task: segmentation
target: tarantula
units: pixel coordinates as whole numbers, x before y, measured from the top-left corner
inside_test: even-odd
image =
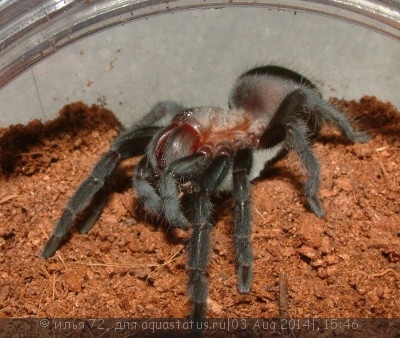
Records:
[[[347,117],[323,99],[312,82],[299,74],[283,67],[269,65],[253,69],[243,74],[236,81],[229,97],[229,109],[214,107],[185,108],[175,102],[164,102],[157,105],[141,121],[119,135],[113,142],[110,150],[103,155],[89,176],[76,191],[65,208],[41,254],[42,259],[53,255],[71,228],[78,215],[90,206],[89,215],[80,227],[80,233],[89,231],[104,207],[106,199],[101,194],[106,182],[121,161],[134,156],[143,155],[134,172],[132,183],[139,200],[147,211],[155,215],[163,215],[170,226],[185,229],[193,228],[189,249],[189,292],[192,304],[191,317],[202,318],[206,315],[207,284],[206,273],[209,258],[210,234],[213,223],[211,196],[222,191],[231,191],[235,202],[233,233],[235,240],[237,271],[237,285],[240,293],[249,293],[252,279],[252,248],[249,240],[251,228],[250,205],[250,182],[259,175],[266,163],[286,151],[294,151],[306,169],[307,176],[303,192],[308,206],[316,216],[321,217],[325,214],[317,194],[320,178],[320,166],[309,145],[323,123],[329,123],[337,127],[348,141],[365,143],[369,138],[368,134],[355,131]],[[182,192],[189,196],[193,212],[189,219],[183,209],[180,197]]]

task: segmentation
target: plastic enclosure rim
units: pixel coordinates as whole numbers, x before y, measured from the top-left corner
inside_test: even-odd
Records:
[[[216,0],[121,0],[117,1],[99,0],[94,1],[80,0],[35,0],[29,1],[7,0],[0,3],[0,61],[0,88],[31,66],[65,46],[99,31],[134,20],[177,11],[204,8],[218,8],[238,6],[247,7],[259,7],[270,9],[302,11],[316,13],[358,24],[396,39],[400,40],[400,2],[391,0],[380,1],[374,0],[318,0],[284,0],[270,1],[266,0],[246,1]]]

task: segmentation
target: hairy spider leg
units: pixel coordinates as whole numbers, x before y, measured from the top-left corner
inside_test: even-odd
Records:
[[[153,184],[154,176],[154,171],[147,156],[144,156],[140,161],[135,169],[135,173],[132,179],[132,185],[136,192],[139,200],[143,205],[145,209],[155,215],[159,215],[162,211],[162,203],[161,198],[156,191]]]
[[[182,105],[172,101],[163,101],[158,103],[151,109],[149,113],[144,116],[138,123],[129,130],[133,130],[135,128],[142,127],[163,125],[161,120],[166,118],[168,120],[184,109]],[[109,194],[103,193],[100,190],[93,199],[90,204],[88,208],[90,212],[87,216],[85,220],[79,225],[78,229],[80,233],[85,233],[89,232],[100,216],[108,199]]]
[[[204,170],[204,166],[207,161],[208,157],[207,153],[203,152],[195,152],[196,153],[173,161],[166,169],[160,178],[159,191],[163,213],[166,219],[171,226],[185,229],[189,229],[189,222],[185,216],[184,216],[180,207],[179,194],[176,179],[185,180],[189,178],[195,178]]]
[[[110,176],[121,161],[128,158],[143,154],[147,145],[153,136],[161,127],[138,127],[136,126],[131,129],[121,133],[114,141],[109,151],[105,153],[93,169],[90,175],[80,186],[70,199],[61,216],[55,226],[52,234],[45,246],[40,255],[43,258],[47,258],[53,255],[60,245],[64,238],[70,230],[76,218],[90,203],[96,194],[103,188],[106,181]],[[103,200],[98,207],[104,206]],[[99,212],[98,208],[95,208],[95,212]],[[88,228],[84,226],[84,229]]]
[[[171,118],[184,108],[183,106],[171,101],[166,101],[156,104],[139,122],[116,137],[110,149],[98,162],[93,169],[89,177],[82,183],[78,189],[70,199],[61,217],[54,227],[53,233],[40,254],[41,258],[47,258],[53,255],[60,245],[63,239],[71,229],[73,223],[78,215],[90,205],[90,211],[86,218],[86,222],[79,226],[79,231],[82,233],[88,232],[94,224],[100,215],[107,201],[107,196],[103,194],[106,181],[112,174],[121,161],[128,158],[144,154],[146,147],[155,134],[163,127],[164,120]]]
[[[212,193],[228,174],[231,164],[229,153],[221,153],[213,158],[205,170],[201,177],[200,185],[200,191],[194,194],[193,201],[193,207],[194,211],[193,220],[193,233],[190,241],[189,250],[189,292],[192,303],[191,318],[204,318],[206,314],[206,302],[208,293],[207,282],[205,271],[208,265],[209,259],[210,236],[212,212],[212,205],[210,199]]]
[[[296,152],[307,171],[308,175],[304,188],[304,194],[308,204],[312,211],[319,217],[323,217],[324,213],[321,203],[317,196],[320,177],[320,169],[319,164],[310,147],[307,137],[310,130],[307,130],[307,125],[303,125],[301,121],[307,122],[310,128],[309,117],[314,123],[314,129],[310,132],[317,132],[320,126],[324,122],[336,126],[347,139],[353,142],[366,143],[370,138],[369,133],[356,131],[351,124],[346,115],[339,111],[327,102],[323,100],[312,90],[305,88],[300,88],[295,90],[286,97],[282,103],[276,115],[282,121],[286,120],[287,140],[288,146]]]
[[[260,145],[267,148],[272,146],[268,143],[277,144],[276,138],[280,139],[283,137],[285,141],[285,148],[289,151],[293,150],[297,154],[307,173],[307,178],[303,189],[305,198],[312,212],[319,217],[323,217],[324,213],[321,203],[317,195],[320,179],[320,166],[310,147],[310,144],[307,136],[309,132],[306,121],[302,115],[304,111],[307,98],[301,88],[297,89],[287,95],[279,107],[277,112],[271,120],[268,128],[260,140]]]
[[[346,115],[324,100],[319,97],[314,91],[306,88],[297,89],[298,95],[303,96],[303,101],[304,113],[309,114],[314,124],[314,128],[317,130],[323,122],[336,126],[347,139],[353,142],[366,143],[370,138],[369,133],[356,131]]]
[[[163,213],[170,226],[189,229],[189,224],[185,217],[180,209],[179,193],[177,188],[175,178],[185,176],[187,178],[192,177],[200,168],[200,162],[204,161],[205,153],[196,153],[177,160],[172,163],[164,174],[159,178],[157,182],[151,182],[154,178],[155,172],[147,156],[143,157],[136,168],[135,174],[132,181],[133,186],[137,193],[139,200],[147,211],[154,215],[159,215]]]
[[[107,188],[103,187],[96,193],[90,202],[90,206],[86,208],[90,211],[89,212],[84,219],[78,226],[79,233],[84,234],[88,233],[96,222],[100,216],[108,200],[108,196],[109,196],[106,192]]]
[[[233,195],[235,202],[235,206],[234,211],[235,215],[234,220],[234,227],[235,247],[238,276],[237,282],[239,293],[249,293],[252,279],[252,267],[253,255],[250,240],[251,227],[250,194],[250,185],[249,174],[253,163],[252,150],[248,149],[242,149],[237,152],[234,159],[232,172],[233,186]]]

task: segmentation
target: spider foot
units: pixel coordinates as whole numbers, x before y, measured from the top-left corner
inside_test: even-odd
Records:
[[[104,203],[100,210],[96,210],[86,217],[82,222],[82,224],[78,225],[77,228],[80,234],[85,234],[89,232],[92,228],[98,219],[99,219]]]
[[[46,243],[40,255],[41,258],[46,259],[54,255],[55,251],[56,252],[60,245],[63,239],[63,237],[58,237],[54,235],[52,235]]]
[[[167,207],[165,207],[164,210],[164,214],[170,226],[187,230],[190,228],[190,223],[180,210],[178,211],[174,211]]]
[[[307,197],[307,201],[308,205],[313,213],[318,217],[321,218],[323,217],[325,213],[324,212],[321,201],[315,196],[311,197]]]
[[[192,303],[191,318],[204,318],[206,314],[206,305],[208,289],[207,288],[207,281],[203,270],[191,267],[189,271],[189,292]]]
[[[366,132],[356,132],[352,139],[353,142],[364,143],[368,142],[371,138],[371,136]]]
[[[85,234],[89,232],[90,231],[97,220],[98,219],[98,215],[94,215],[87,220],[83,224],[78,226],[78,230],[80,234]]]
[[[198,303],[193,303],[192,306],[191,314],[191,318],[202,319],[200,318],[205,318],[206,314],[206,303],[204,302],[200,302]]]
[[[242,266],[238,268],[238,287],[239,293],[244,294],[246,294],[250,292],[251,283],[252,279],[252,270],[250,266]]]

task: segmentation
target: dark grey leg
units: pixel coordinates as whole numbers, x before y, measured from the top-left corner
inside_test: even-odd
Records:
[[[101,190],[95,195],[90,203],[90,211],[85,217],[84,221],[78,225],[78,231],[82,234],[88,233],[91,229],[100,216],[108,200],[108,194],[104,191],[104,188]]]
[[[312,151],[307,137],[309,130],[305,120],[299,118],[304,112],[308,97],[302,89],[293,92],[286,97],[271,121],[268,129],[265,134],[268,135],[270,130],[278,130],[283,131],[286,137],[285,140],[287,150],[294,150],[299,157],[307,172],[307,177],[304,189],[304,195],[311,210],[319,217],[323,217],[324,213],[321,202],[317,196],[320,178],[320,167],[318,162]],[[263,145],[268,147],[268,144]]]
[[[89,177],[81,185],[71,198],[63,212],[61,217],[54,227],[53,233],[40,254],[41,258],[47,258],[53,255],[60,245],[63,239],[70,230],[73,223],[78,215],[91,203],[91,209],[84,224],[79,228],[80,232],[88,232],[99,216],[107,200],[107,196],[101,196],[104,191],[104,184],[122,160],[139,155],[144,154],[146,148],[153,137],[164,125],[171,118],[182,110],[183,106],[171,101],[166,101],[155,105],[149,113],[141,120],[136,124],[116,137],[109,151],[103,155],[92,171]]]
[[[317,93],[311,90],[304,89],[299,91],[303,97],[304,102],[303,104],[305,115],[310,115],[302,118],[304,119],[310,118],[314,122],[317,128],[324,122],[336,126],[349,141],[363,143],[367,142],[371,137],[365,132],[359,132],[354,129],[350,121],[346,115],[318,96]]]
[[[238,289],[240,293],[249,293],[252,279],[252,267],[253,255],[250,241],[249,241],[251,229],[250,191],[250,184],[248,176],[252,165],[252,151],[248,149],[237,151],[233,165],[233,193],[235,201],[235,209],[234,230],[236,257],[238,273]]]
[[[324,211],[321,203],[317,195],[320,181],[320,166],[309,145],[306,135],[303,130],[303,126],[294,124],[288,127],[288,136],[287,140],[289,147],[295,151],[299,157],[307,172],[307,178],[304,187],[304,195],[310,208],[317,217],[324,217]]]
[[[195,177],[202,172],[207,161],[207,155],[204,153],[196,153],[177,160],[171,163],[161,177],[159,187],[158,187],[161,200],[162,210],[166,219],[171,226],[187,229],[189,228],[189,222],[183,214],[180,207],[179,194],[176,179],[183,180],[187,179],[190,177]]]
[[[152,176],[154,172],[146,155],[140,161],[136,168],[132,181],[133,187],[138,195],[138,198],[141,204],[142,203],[146,210],[155,215],[160,215],[162,211],[162,202],[160,197],[151,183],[153,180],[153,176]]]
[[[210,237],[212,210],[212,205],[210,201],[210,195],[214,189],[218,186],[228,173],[230,166],[230,159],[228,154],[223,154],[214,158],[203,174],[200,184],[200,191],[196,193],[193,199],[194,214],[193,221],[193,234],[190,242],[189,251],[189,291],[192,302],[191,318],[204,318],[206,314],[206,303],[208,291],[205,273],[209,258]]]
[[[70,230],[73,223],[78,215],[85,209],[96,194],[103,188],[106,181],[113,172],[120,162],[124,159],[138,155],[143,154],[146,147],[152,137],[159,129],[159,127],[144,127],[144,128],[128,130],[120,134],[114,141],[109,151],[103,155],[99,162],[94,167],[90,175],[81,185],[71,198],[63,212],[61,217],[56,224],[52,234],[45,246],[40,255],[43,258],[47,258],[53,255],[60,245],[63,239]],[[99,207],[104,206],[101,202]]]

